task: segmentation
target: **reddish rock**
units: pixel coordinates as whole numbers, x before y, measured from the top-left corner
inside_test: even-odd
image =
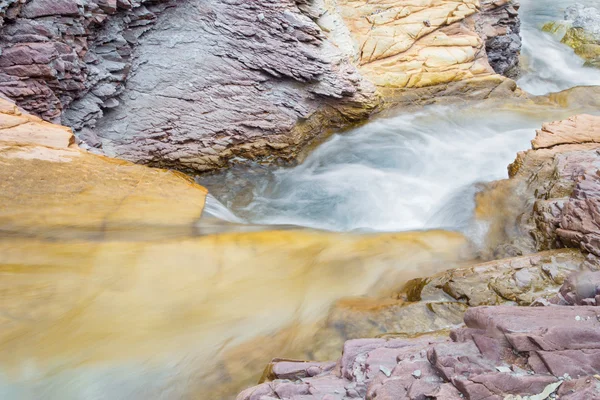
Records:
[[[346,342],[342,358],[333,369],[319,369],[319,375],[311,376],[303,372],[298,375],[287,371],[305,371],[310,363],[292,365],[285,361],[279,368],[276,362],[272,370],[284,371],[275,380],[246,390],[238,396],[237,400],[261,400],[273,398],[294,400],[329,399],[339,400],[357,398],[370,400],[397,399],[514,399],[518,396],[537,395],[543,396],[558,395],[562,399],[594,399],[600,396],[600,307],[586,306],[513,307],[508,306],[485,306],[468,309],[465,315],[466,328],[454,330],[448,339],[437,337],[424,337],[412,339],[359,339]],[[590,295],[589,287],[579,287],[581,280],[570,276],[561,291],[569,293],[574,291],[584,296]],[[588,275],[586,282],[595,279],[594,275]]]
[[[80,9],[76,1],[70,0],[32,0],[23,7],[22,15],[27,18],[36,18],[50,16],[78,16],[80,13]]]

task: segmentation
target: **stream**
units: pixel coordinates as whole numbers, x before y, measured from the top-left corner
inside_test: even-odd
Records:
[[[533,104],[525,108],[506,100],[449,106],[435,105],[409,112],[394,111],[346,132],[334,134],[294,167],[239,166],[198,179],[210,192],[196,236],[133,241],[72,242],[67,251],[51,239],[34,245],[22,237],[0,241],[0,251],[12,266],[26,266],[40,273],[16,274],[0,286],[14,301],[4,305],[0,317],[4,331],[0,339],[0,399],[96,400],[195,399],[228,400],[245,387],[256,383],[265,365],[274,357],[329,359],[338,357],[344,337],[332,335],[323,322],[334,304],[344,297],[386,297],[408,280],[467,263],[473,259],[473,245],[484,234],[474,219],[474,196],[482,184],[507,177],[507,167],[519,152],[527,149],[541,123],[570,116],[575,110]],[[585,67],[572,50],[538,28],[545,22],[561,19],[565,8],[575,0],[521,0],[524,73],[517,82],[522,89],[537,96],[583,85],[600,85],[600,70]],[[578,1],[593,6],[596,0]]]
[[[466,231],[472,224],[473,197],[478,183],[507,178],[506,168],[518,151],[528,149],[537,129],[545,122],[570,116],[569,110],[517,109],[503,103],[500,108],[481,106],[430,106],[418,111],[385,118],[378,118],[362,127],[332,137],[316,149],[298,167],[273,169],[261,167],[233,169],[201,181],[215,197],[209,197],[207,213],[230,222],[268,225],[293,225],[333,231],[399,231],[440,228]],[[522,89],[534,95],[543,95],[579,86],[600,85],[600,70],[583,66],[584,61],[575,55],[572,49],[560,43],[557,38],[539,29],[545,22],[562,20],[565,8],[576,1],[547,0],[543,1],[526,0],[521,2],[523,48],[522,52],[523,74],[517,82]],[[596,3],[592,0],[578,2],[590,6]]]

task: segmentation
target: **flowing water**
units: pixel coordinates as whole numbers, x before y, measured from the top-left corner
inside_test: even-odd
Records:
[[[275,356],[323,358],[335,357],[344,338],[325,334],[317,346],[315,332],[325,332],[321,322],[338,299],[347,296],[382,295],[394,290],[408,279],[459,265],[470,258],[471,240],[479,235],[473,220],[473,196],[481,183],[507,177],[506,168],[517,152],[527,148],[541,122],[566,117],[575,110],[539,105],[485,103],[457,106],[431,106],[418,111],[382,117],[349,132],[335,135],[315,149],[300,165],[291,168],[239,167],[201,180],[211,191],[197,235],[104,241],[60,241],[53,237],[1,239],[0,245],[0,399],[134,399],[231,399],[243,386],[255,383],[266,363]],[[561,18],[567,0],[522,0],[525,75],[518,81],[522,88],[539,95],[576,86],[600,84],[600,73],[589,68],[554,37],[538,30],[542,23]]]
[[[521,35],[523,40],[522,54],[524,75],[518,82],[521,88],[533,94],[539,95],[584,85],[600,85],[600,69],[583,66],[584,60],[575,55],[573,49],[559,42],[560,38],[548,33],[542,32],[540,28],[547,22],[564,20],[564,12],[567,7],[576,3],[582,4],[586,6],[598,6],[598,2],[594,0],[579,0],[575,1],[553,0],[527,0],[521,2],[521,7],[519,11],[522,21],[522,31]]]
[[[226,172],[201,181],[217,197],[209,199],[209,214],[232,222],[269,225],[294,225],[334,231],[397,231],[438,228],[467,231],[472,224],[473,197],[478,183],[507,178],[506,167],[513,160],[517,152],[529,148],[529,142],[542,122],[560,119],[570,115],[570,110],[526,109],[504,105],[491,104],[475,106],[431,106],[418,111],[375,120],[364,126],[346,133],[335,135],[315,150],[298,167],[274,169],[257,167]],[[523,46],[522,55],[524,72],[518,82],[521,88],[535,95],[541,95],[583,85],[600,85],[600,70],[583,66],[584,61],[556,37],[540,30],[544,23],[563,19],[565,8],[577,2],[558,0],[523,0],[521,4]],[[588,6],[596,4],[594,0],[578,1]]]

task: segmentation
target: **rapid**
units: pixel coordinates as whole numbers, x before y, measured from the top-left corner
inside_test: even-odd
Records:
[[[103,241],[71,240],[67,246],[48,233],[36,238],[13,237],[0,241],[2,306],[0,316],[0,399],[115,400],[177,399],[226,400],[260,378],[263,367],[274,357],[329,359],[338,355],[345,337],[333,334],[325,319],[339,300],[347,297],[376,298],[391,294],[409,280],[473,261],[474,247],[485,233],[474,218],[475,195],[485,183],[508,177],[506,168],[518,152],[526,150],[542,122],[561,119],[581,110],[547,105],[542,101],[525,106],[505,100],[429,106],[416,109],[391,111],[347,132],[334,134],[311,151],[298,165],[282,167],[246,165],[196,179],[211,192],[196,231],[179,237],[154,235],[150,238]],[[523,73],[517,82],[522,90],[538,96],[584,85],[600,85],[600,70],[584,67],[581,60],[555,37],[540,30],[541,24],[562,18],[564,8],[575,1],[551,0],[521,0]],[[578,1],[593,6],[595,0]]]

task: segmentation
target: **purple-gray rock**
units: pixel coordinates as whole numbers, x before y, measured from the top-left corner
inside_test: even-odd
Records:
[[[573,398],[595,398],[600,396],[600,307],[572,306],[524,307],[496,306],[470,308],[465,315],[466,328],[455,330],[449,339],[433,336],[410,339],[357,339],[346,342],[343,354],[336,367],[311,377],[301,374],[297,376],[272,376],[273,380],[242,392],[236,399],[242,400],[278,398],[284,400],[334,399],[339,400],[359,398],[371,400],[394,399],[496,399],[500,400],[514,396],[547,396],[558,393]]]

